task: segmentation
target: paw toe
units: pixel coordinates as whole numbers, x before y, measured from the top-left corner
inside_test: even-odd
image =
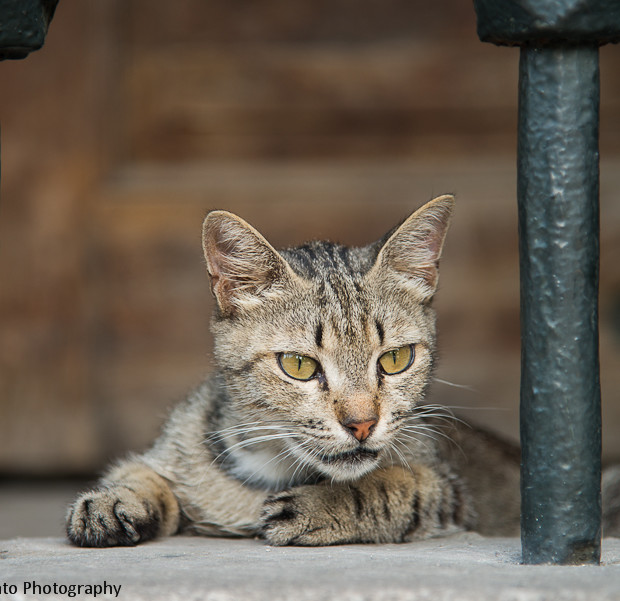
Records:
[[[71,508],[67,519],[66,530],[68,538],[76,545],[88,547],[131,546],[156,535],[160,520],[156,512],[149,511],[149,507],[128,491],[111,489],[109,490],[93,491],[80,496]]]
[[[261,534],[269,543],[279,546],[285,545],[304,544],[300,539],[309,529],[309,520],[300,506],[297,498],[290,494],[273,495],[264,502],[261,518]]]

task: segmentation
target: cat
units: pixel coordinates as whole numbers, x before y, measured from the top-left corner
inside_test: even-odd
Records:
[[[426,401],[436,359],[436,327],[432,301],[438,285],[438,264],[454,204],[453,195],[441,195],[421,207],[380,241],[358,249],[327,242],[315,242],[277,252],[258,231],[236,215],[223,211],[209,212],[203,225],[203,247],[216,307],[212,322],[217,371],[173,411],[153,447],[142,455],[133,455],[110,468],[95,489],[81,494],[69,509],[66,530],[69,540],[80,546],[134,545],[153,538],[183,532],[219,536],[259,536],[274,545],[325,545],[349,543],[399,543],[473,529],[485,535],[516,535],[519,530],[519,486],[520,456],[518,447],[453,418],[448,410]]]

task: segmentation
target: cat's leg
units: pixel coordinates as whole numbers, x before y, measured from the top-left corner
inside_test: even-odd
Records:
[[[472,527],[474,518],[471,502],[460,481],[452,475],[424,466],[399,467],[395,466],[375,471],[358,481],[347,483],[328,483],[296,487],[271,496],[264,502],[262,518],[262,534],[273,545],[322,545],[352,543],[394,543],[451,533]]]
[[[73,543],[80,546],[97,547],[124,545],[134,545],[158,536],[170,535],[177,531],[179,523],[179,505],[167,482],[150,468],[138,461],[129,460],[112,469],[100,482],[99,486],[94,490],[81,494],[69,509],[66,526],[67,535]]]

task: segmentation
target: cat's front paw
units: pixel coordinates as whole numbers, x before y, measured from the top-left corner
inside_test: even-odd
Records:
[[[125,486],[120,485],[99,489],[82,494],[69,509],[66,526],[67,537],[76,545],[87,547],[131,546],[152,538],[157,535],[161,520],[160,510]]]
[[[328,514],[322,498],[324,491],[322,487],[312,486],[303,486],[272,495],[264,502],[261,517],[261,534],[271,544],[279,546],[287,545],[318,546],[334,544],[344,542],[338,528],[339,522],[337,516]]]

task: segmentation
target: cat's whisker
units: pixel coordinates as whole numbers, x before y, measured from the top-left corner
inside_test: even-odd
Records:
[[[408,464],[407,463],[406,458],[402,451],[398,448],[397,444],[401,444],[406,450],[408,450],[407,446],[401,441],[397,440],[399,439],[395,439],[391,442],[393,442],[392,448],[396,454],[400,461],[402,465]]]
[[[229,453],[235,450],[240,449],[257,444],[274,440],[279,440],[285,438],[293,438],[297,436],[297,434],[293,432],[283,433],[264,435],[257,436],[239,441],[227,447],[223,453]]]
[[[317,449],[307,448],[307,441],[300,441],[302,442],[297,444],[297,448],[301,449],[302,453],[298,457],[291,467],[298,465],[295,469],[291,478],[291,481],[294,482],[296,478],[298,473],[306,467],[311,467],[311,461],[305,456],[310,454],[310,459],[315,459],[319,456],[319,452]]]
[[[261,442],[267,440],[274,440],[278,439],[283,438],[293,437],[297,435],[294,431],[289,431],[289,432],[266,434],[262,434],[255,436],[247,438],[243,438],[232,446],[241,445],[245,443],[251,444],[257,442]]]
[[[449,405],[444,406],[449,409],[455,409],[461,411],[499,411],[503,412],[512,411],[512,409],[508,407],[485,407],[487,406],[481,407],[463,406]]]
[[[410,447],[404,441],[400,440],[401,437],[412,441],[422,446],[426,450],[432,451],[432,446],[426,441],[417,436],[413,436],[401,431],[393,439],[398,442],[407,448],[411,452]],[[429,438],[433,440],[437,440],[431,434],[423,433],[418,433],[425,438]]]
[[[466,456],[462,448],[454,438],[441,431],[442,430],[426,425],[409,425],[402,428],[403,432],[400,434],[411,439],[418,440],[417,436],[411,436],[411,434],[423,436],[427,438],[430,438],[435,441],[438,441],[440,437],[448,441],[449,443],[457,448],[462,455]]]
[[[401,426],[399,430],[400,433],[410,432],[411,433],[424,433],[439,434],[441,431],[436,427],[430,425],[424,424],[406,424]]]
[[[447,425],[452,426],[460,420],[449,413],[445,413],[433,410],[434,411],[429,410],[423,413],[412,414],[399,420],[397,428],[413,424],[433,427]]]
[[[403,424],[415,422],[427,423],[431,423],[433,420],[448,423],[453,423],[454,419],[449,414],[433,413],[430,412],[426,413],[412,414],[394,419],[393,423],[398,427],[399,427]]]
[[[453,426],[451,419],[453,417],[450,413],[444,414],[442,405],[427,405],[421,413],[404,418],[403,423],[395,423],[389,434],[395,432],[395,439],[401,437],[423,445],[425,448],[429,448],[429,444],[424,442],[422,437],[436,441],[441,437],[451,439],[448,435],[441,431],[442,423],[428,423],[429,416],[440,422],[445,422],[445,426]]]
[[[232,436],[241,435],[255,432],[268,430],[269,431],[291,431],[292,427],[278,424],[268,424],[257,422],[247,422],[249,423],[240,424],[212,432],[205,436],[205,440],[216,440]]]
[[[400,430],[411,431],[431,431],[440,435],[445,436],[446,434],[444,430],[453,431],[453,425],[449,423],[448,424],[440,423],[428,424],[430,423],[420,423],[410,422],[401,425]]]
[[[253,477],[268,465],[274,461],[277,460],[275,464],[276,466],[284,460],[294,454],[294,449],[285,449],[280,452],[272,457],[271,459],[263,464],[248,476],[243,482],[244,485],[253,479]],[[276,483],[275,488],[280,489],[280,479],[279,477]],[[293,479],[290,477],[287,486],[291,486]]]
[[[434,381],[448,386],[466,390],[472,392],[476,392],[476,390],[473,386],[469,385],[458,384],[441,378],[434,377],[433,380]]]
[[[406,433],[418,434],[426,437],[436,441],[438,440],[438,437],[444,438],[448,440],[452,440],[451,437],[437,429],[427,426],[416,426],[413,425],[409,426],[403,426],[401,429],[402,434],[406,436]],[[416,438],[409,435],[410,438],[414,439]]]
[[[217,430],[213,430],[209,435],[216,435],[220,433],[224,433],[230,431],[244,428],[248,427],[259,426],[264,426],[266,422],[257,420],[255,421],[238,423],[228,427]]]
[[[245,424],[241,424],[210,433],[204,440],[212,440],[216,441],[231,436],[252,433],[256,431],[273,430],[290,430],[290,427],[273,424],[267,425],[263,425],[259,422],[253,422]]]
[[[438,442],[441,437],[452,443],[456,444],[452,438],[441,431],[430,428],[411,428],[409,429],[403,429],[398,436],[421,444],[427,449],[431,448],[431,445],[423,439],[431,440],[434,442]]]
[[[454,425],[455,422],[470,427],[467,423],[460,418],[454,415],[449,408],[441,405],[424,405],[426,406],[416,407],[405,419],[409,420],[424,419],[433,419]]]
[[[393,457],[391,449],[391,443],[392,445],[391,441],[389,444],[384,447],[386,451],[389,455],[389,460],[390,464],[394,465]]]
[[[450,406],[435,404],[425,404],[423,405],[418,405],[411,410],[410,416],[426,416],[433,415],[442,416],[450,419],[459,420],[459,419],[452,411]]]
[[[292,486],[296,481],[298,473],[302,470],[310,465],[305,456],[306,453],[308,452],[306,448],[308,443],[302,440],[303,441],[295,441],[293,447],[288,449],[286,455],[280,458],[278,462],[279,464],[285,457],[296,456],[295,461],[290,466],[290,468],[295,468],[292,475],[288,479],[288,486]]]
[[[405,467],[412,472],[412,468],[409,462],[401,450],[397,447],[397,443],[401,444],[408,451],[408,447],[401,441],[394,439],[390,445],[397,455],[403,467]]]
[[[242,440],[228,447],[215,456],[211,464],[212,465],[218,461],[222,457],[230,454],[236,450],[243,449],[243,448],[264,442],[275,440],[280,440],[284,438],[293,438],[298,435],[291,431],[290,433],[266,435],[259,436],[249,439]]]

